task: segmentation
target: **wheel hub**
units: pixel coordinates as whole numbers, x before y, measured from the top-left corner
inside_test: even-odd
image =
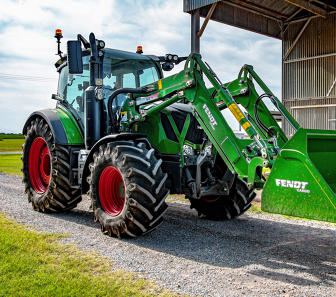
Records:
[[[104,169],[99,179],[99,198],[102,206],[107,213],[113,216],[117,216],[121,212],[124,207],[125,203],[125,186],[122,177],[120,173],[115,167],[109,166]]]
[[[44,193],[47,189],[49,185],[50,181],[51,173],[51,163],[50,152],[48,146],[46,142],[42,137],[37,137],[33,142],[30,149],[29,156],[28,165],[30,180],[33,187],[36,192],[40,194]]]

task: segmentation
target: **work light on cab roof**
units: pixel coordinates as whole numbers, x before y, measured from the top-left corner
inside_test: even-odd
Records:
[[[98,43],[98,48],[101,49],[105,48],[105,42],[103,40],[99,40]]]
[[[56,29],[55,32],[55,36],[54,36],[57,40],[58,47],[58,51],[56,55],[57,55],[61,56],[59,57],[62,58],[62,51],[60,49],[60,43],[61,43],[60,39],[63,38],[62,34],[62,30],[60,29]]]
[[[137,50],[136,53],[141,54],[143,53],[142,48],[142,46],[137,46]]]
[[[56,29],[55,32],[55,37],[58,38],[58,37],[62,38],[63,37],[62,34],[62,30],[60,29]]]

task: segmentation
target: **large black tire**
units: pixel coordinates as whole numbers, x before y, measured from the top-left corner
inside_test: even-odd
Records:
[[[94,160],[89,166],[91,174],[88,178],[88,182],[90,186],[89,196],[91,197],[94,214],[94,221],[99,222],[102,232],[107,232],[109,236],[117,236],[120,238],[129,236],[134,237],[152,231],[161,224],[163,215],[167,209],[165,201],[169,194],[169,190],[165,189],[165,182],[167,175],[162,172],[161,167],[162,160],[157,160],[154,156],[154,149],[147,150],[144,142],[137,145],[131,141],[117,141],[100,146],[99,150],[93,154]]]
[[[53,136],[49,126],[43,119],[39,117],[32,121],[24,133],[25,141],[23,145],[23,154],[21,158],[22,162],[23,182],[25,186],[25,192],[28,196],[28,202],[32,203],[33,210],[47,212],[49,211],[58,212],[74,208],[82,200],[81,193],[79,188],[72,188],[69,181],[70,167],[69,163],[70,159],[69,152],[65,147],[55,144]]]
[[[218,198],[213,199],[205,197],[200,199],[188,198],[190,200],[191,204],[190,208],[193,208],[197,211],[199,216],[204,215],[209,219],[218,221],[233,220],[241,215],[251,207],[251,203],[256,195],[253,190],[248,190],[246,184],[240,180],[236,178],[230,192],[230,195],[226,196],[221,196]]]

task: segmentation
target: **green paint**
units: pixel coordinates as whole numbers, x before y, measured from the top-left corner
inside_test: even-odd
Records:
[[[162,154],[180,154],[181,171],[184,164],[183,145],[191,143],[185,139],[192,115],[188,115],[181,133],[179,131],[169,111],[165,108],[176,102],[189,104],[193,114],[213,145],[213,153],[218,152],[230,170],[246,182],[250,188],[259,189],[264,188],[262,203],[263,210],[292,216],[336,222],[336,132],[319,130],[308,130],[302,129],[285,108],[254,71],[252,66],[246,65],[242,68],[236,80],[222,85],[211,69],[202,61],[200,55],[191,54],[186,62],[184,70],[179,73],[161,80],[162,89],[149,92],[146,96],[157,95],[157,100],[141,107],[142,113],[135,104],[137,98],[145,96],[141,94],[132,94],[122,109],[128,115],[122,122],[124,130],[147,134],[152,145]],[[289,141],[264,103],[260,101],[255,115],[255,107],[259,97],[255,87],[255,83],[259,85],[263,92],[269,94],[271,100],[289,123],[297,132]],[[236,137],[221,112],[227,107],[251,138],[242,140]],[[160,113],[166,114],[177,137],[177,142],[168,140],[161,123]],[[266,168],[272,170],[266,183],[262,178],[262,173]],[[206,87],[202,76],[206,76],[212,85],[210,89]],[[257,123],[258,117],[265,127]]]
[[[336,131],[314,130],[302,129],[301,127],[292,138],[287,143],[277,157],[272,170],[264,188],[262,196],[262,209],[265,211],[306,218],[332,222],[336,222],[336,200],[335,196],[336,188]]]
[[[77,124],[70,113],[65,109],[60,107],[56,107],[58,108],[52,110],[57,114],[57,115],[60,119],[62,123],[65,130],[69,146],[70,145],[83,145],[83,141],[81,133],[79,128]]]
[[[166,153],[177,154],[180,150],[180,143],[175,142],[168,139],[167,138],[161,123],[160,115],[156,113],[156,115],[148,117],[144,122],[137,124],[137,132],[134,125],[132,132],[136,132],[146,134],[148,139],[154,148],[155,148],[162,153]]]
[[[189,123],[188,119],[181,134],[179,132],[170,114],[165,108],[170,105],[180,100],[183,103],[190,104],[194,115],[214,146],[215,151],[219,153],[231,171],[236,172],[241,179],[247,179],[250,171],[253,177],[252,183],[259,188],[262,183],[258,175],[254,174],[259,170],[260,163],[264,161],[249,164],[248,159],[260,158],[255,148],[248,152],[246,150],[246,145],[252,144],[253,140],[241,140],[237,139],[218,107],[217,103],[223,101],[221,107],[233,104],[234,100],[228,90],[224,90],[201,59],[199,55],[194,55],[189,57],[184,70],[179,73],[161,80],[162,89],[153,91],[146,96],[157,94],[158,101],[141,107],[143,111],[140,115],[139,109],[136,108],[135,99],[144,96],[143,94],[136,95],[132,95],[128,101],[123,107],[122,111],[127,113],[127,118],[122,122],[124,130],[130,129],[134,132],[147,134],[150,142],[157,150],[164,154],[177,154],[182,151],[183,144],[191,144],[185,140],[185,136]],[[160,111],[166,114],[178,139],[178,143],[173,141],[168,140],[161,124]],[[271,152],[274,147],[265,141],[266,150],[270,153],[266,158],[267,162],[266,166],[270,166],[273,162],[273,156]],[[200,69],[204,75],[206,75],[213,85],[213,89],[208,90],[205,85],[202,77],[200,74]],[[252,136],[258,135],[253,126],[247,129]],[[215,100],[212,100],[211,93],[216,88],[217,94]],[[248,120],[241,114],[242,118],[239,120],[243,125]],[[252,98],[248,97],[244,101],[256,101],[257,95]],[[239,88],[239,83],[234,82],[229,85]],[[183,155],[181,152],[181,164],[183,167]],[[252,171],[248,168],[252,166]]]

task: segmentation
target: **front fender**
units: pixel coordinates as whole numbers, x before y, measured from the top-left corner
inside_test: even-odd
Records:
[[[42,117],[48,124],[50,128],[54,138],[55,143],[61,145],[67,146],[68,145],[83,145],[83,140],[81,131],[76,122],[73,118],[71,114],[60,108],[54,109],[47,109],[36,111],[29,116],[23,128],[23,134],[25,134],[27,127],[32,123],[30,122],[34,120],[38,117]]]
[[[109,143],[114,141],[127,140],[125,141],[139,139],[144,139],[144,140],[149,147],[150,145],[147,139],[146,140],[147,135],[138,133],[121,133],[119,134],[114,134],[103,137],[103,138],[96,142],[90,151],[86,160],[85,163],[83,171],[82,179],[82,183],[81,187],[82,195],[86,194],[89,190],[89,185],[87,181],[87,177],[90,175],[89,165],[93,160],[93,154],[98,150],[101,145]]]
[[[55,143],[62,145],[68,145],[68,141],[66,133],[62,123],[60,119],[55,112],[54,112],[50,109],[43,109],[45,110],[41,110],[33,112],[28,118],[24,125],[23,130],[23,135],[26,133],[27,127],[31,125],[31,121],[35,120],[38,117],[42,117],[48,124],[54,137]]]

